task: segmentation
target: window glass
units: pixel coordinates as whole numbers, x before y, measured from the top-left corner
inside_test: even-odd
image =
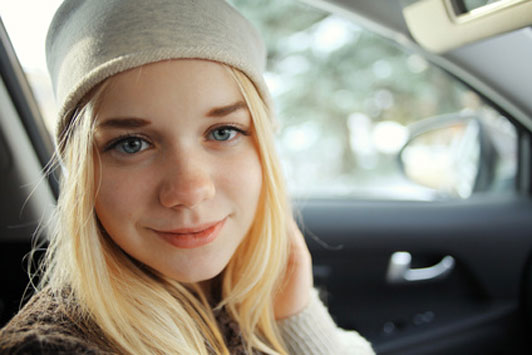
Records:
[[[269,54],[266,78],[274,98],[279,129],[277,141],[290,189],[295,197],[334,197],[425,200],[465,198],[482,193],[509,193],[515,191],[517,137],[514,126],[470,89],[417,54],[406,51],[398,45],[370,32],[350,21],[294,1],[282,0],[231,0],[255,24],[265,37]],[[49,127],[53,133],[56,110],[44,58],[44,40],[47,27],[61,0],[34,0],[12,1],[0,0],[0,13]]]
[[[41,110],[45,124],[52,133],[55,129],[55,116],[57,111],[50,80],[46,69],[45,50],[45,39],[48,27],[55,12],[63,0],[0,0],[0,15],[3,23],[8,33],[20,63],[25,71],[26,76]]]
[[[517,137],[515,129],[509,121],[488,105],[473,91],[417,54],[409,52],[392,42],[364,29],[351,21],[296,2],[282,0],[258,1],[232,0],[234,4],[254,22],[265,36],[269,51],[267,80],[273,94],[280,128],[278,143],[291,191],[297,197],[346,197],[427,200],[455,198],[467,198],[476,193],[507,193],[515,190]],[[413,178],[407,169],[423,172],[425,177]]]

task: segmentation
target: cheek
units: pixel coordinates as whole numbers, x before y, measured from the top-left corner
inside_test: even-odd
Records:
[[[220,176],[221,183],[218,191],[226,195],[244,211],[246,215],[254,215],[262,187],[263,180],[261,164],[258,153],[254,148],[248,151],[230,164],[226,164],[224,171]]]
[[[134,222],[148,202],[147,197],[147,191],[150,185],[149,179],[142,178],[142,174],[133,173],[124,169],[110,167],[106,167],[102,172],[99,180],[96,174],[95,180],[100,181],[95,200],[95,210],[98,217],[106,229],[110,234],[118,228],[122,228]]]

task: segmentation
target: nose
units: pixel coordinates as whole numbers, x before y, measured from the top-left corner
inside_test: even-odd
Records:
[[[215,185],[209,170],[208,162],[202,160],[196,156],[190,153],[186,154],[184,152],[165,162],[166,168],[163,170],[165,175],[159,191],[159,201],[164,207],[171,208],[181,207],[192,208],[197,206],[202,202],[213,198],[215,194]]]

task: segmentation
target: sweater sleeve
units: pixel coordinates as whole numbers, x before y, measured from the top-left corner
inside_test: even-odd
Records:
[[[327,310],[319,298],[316,290],[313,290],[309,303],[303,311],[291,317],[277,321],[284,340],[290,354],[298,355],[339,354],[366,355],[375,354],[369,342],[355,331],[347,331],[337,327]]]

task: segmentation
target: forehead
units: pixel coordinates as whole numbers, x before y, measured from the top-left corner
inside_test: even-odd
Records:
[[[240,89],[226,66],[215,62],[203,60],[169,60],[146,65],[117,74],[109,79],[102,93],[99,111],[112,115],[114,111],[133,110],[146,110],[151,111],[163,109],[167,110],[186,111],[191,109],[204,111],[216,106],[223,106],[243,99]]]

